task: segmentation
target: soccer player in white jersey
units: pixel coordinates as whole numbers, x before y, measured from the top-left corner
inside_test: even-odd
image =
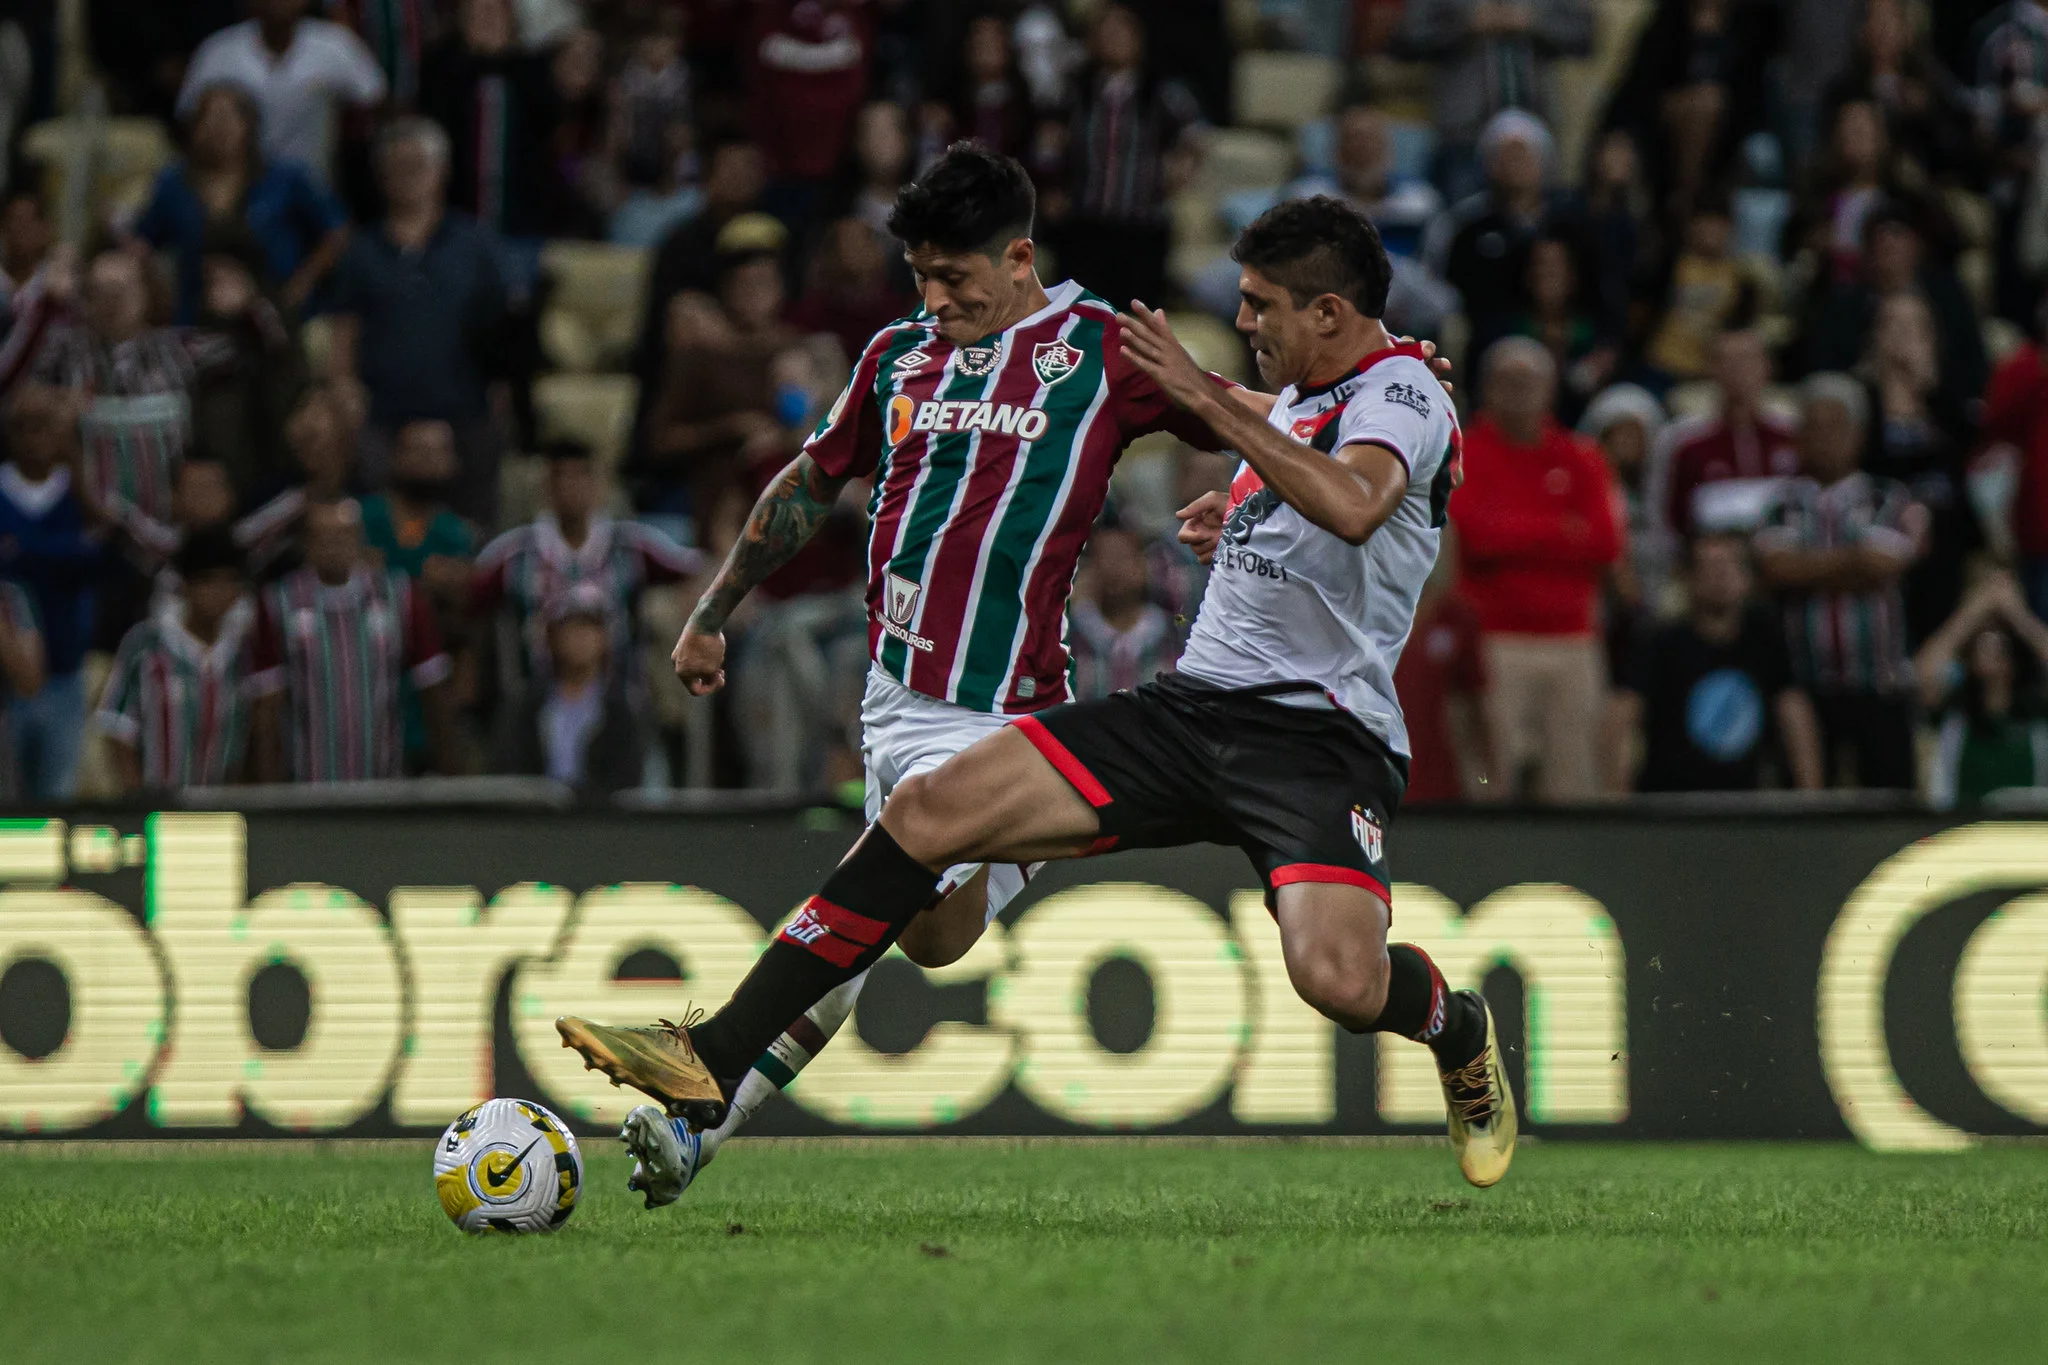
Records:
[[[1206,841],[1243,847],[1264,884],[1291,980],[1305,1001],[1352,1032],[1393,1032],[1430,1046],[1446,1091],[1449,1131],[1465,1178],[1483,1188],[1506,1174],[1516,1136],[1516,1113],[1487,1003],[1474,991],[1450,991],[1420,948],[1387,942],[1390,912],[1386,838],[1406,784],[1407,738],[1391,678],[1438,547],[1446,500],[1459,478],[1461,440],[1453,408],[1419,348],[1396,344],[1380,323],[1392,270],[1371,221],[1340,201],[1323,197],[1278,205],[1246,230],[1233,252],[1242,267],[1240,319],[1266,380],[1285,386],[1267,419],[1216,391],[1157,315],[1136,304],[1121,338],[1126,357],[1244,458],[1229,495],[1212,495],[1184,510],[1182,538],[1215,565],[1180,673],[1123,693],[1020,717],[933,770],[900,781],[874,825],[769,947],[721,1011],[683,1026],[617,1027],[564,1017],[558,1031],[591,1064],[657,1098],[687,1125],[717,1124],[748,1065],[796,1014],[875,962],[940,888],[943,869],[965,861],[1022,862]]]

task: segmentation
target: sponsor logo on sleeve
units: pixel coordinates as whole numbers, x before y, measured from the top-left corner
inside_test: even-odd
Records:
[[[1433,411],[1431,402],[1427,395],[1418,388],[1403,382],[1393,382],[1388,385],[1384,392],[1386,401],[1410,408],[1424,418],[1429,417]]]

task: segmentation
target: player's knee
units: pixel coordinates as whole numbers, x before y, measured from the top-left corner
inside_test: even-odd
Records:
[[[961,850],[973,841],[973,828],[965,817],[967,809],[944,791],[948,784],[941,773],[919,773],[905,778],[896,785],[885,807],[884,822],[892,836],[911,855],[930,865],[940,866],[956,861]]]
[[[1389,980],[1385,953],[1369,954],[1333,944],[1323,951],[1307,953],[1288,963],[1289,975],[1299,996],[1314,1009],[1348,1027],[1359,1028],[1377,1019],[1384,1007]]]

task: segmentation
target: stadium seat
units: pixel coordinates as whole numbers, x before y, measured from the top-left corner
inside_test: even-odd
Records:
[[[541,265],[552,285],[540,323],[542,346],[549,359],[564,370],[586,373],[617,368],[632,346],[639,327],[651,257],[644,249],[589,242],[553,241],[542,250]]]
[[[1288,181],[1294,173],[1295,153],[1289,140],[1277,134],[1242,128],[1220,128],[1211,131],[1204,141],[1202,167],[1197,186],[1214,200],[1241,190],[1270,188]]]
[[[609,480],[623,458],[630,438],[638,396],[638,380],[625,375],[551,374],[536,379],[532,393],[538,431],[543,439],[570,439],[588,444],[604,476]]]
[[[94,180],[86,205],[88,225],[102,223],[110,216],[140,208],[147,200],[155,177],[176,153],[163,124],[147,118],[114,118],[99,125],[105,136],[96,157]],[[63,204],[69,175],[87,153],[88,121],[78,118],[57,118],[35,124],[22,135],[21,149],[24,159],[42,172],[45,202],[53,207]]]
[[[1306,53],[1248,52],[1237,57],[1234,78],[1234,105],[1237,123],[1290,130],[1329,113],[1342,78],[1341,65],[1333,59]]]

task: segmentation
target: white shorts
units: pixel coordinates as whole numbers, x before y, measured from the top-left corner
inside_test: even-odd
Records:
[[[894,787],[907,777],[935,769],[951,757],[1010,723],[1006,716],[974,711],[915,692],[875,668],[869,669],[861,711],[867,820],[873,823]],[[985,922],[990,921],[1022,890],[1031,870],[1015,864],[990,865]],[[982,864],[969,863],[948,868],[941,895],[969,881]]]

